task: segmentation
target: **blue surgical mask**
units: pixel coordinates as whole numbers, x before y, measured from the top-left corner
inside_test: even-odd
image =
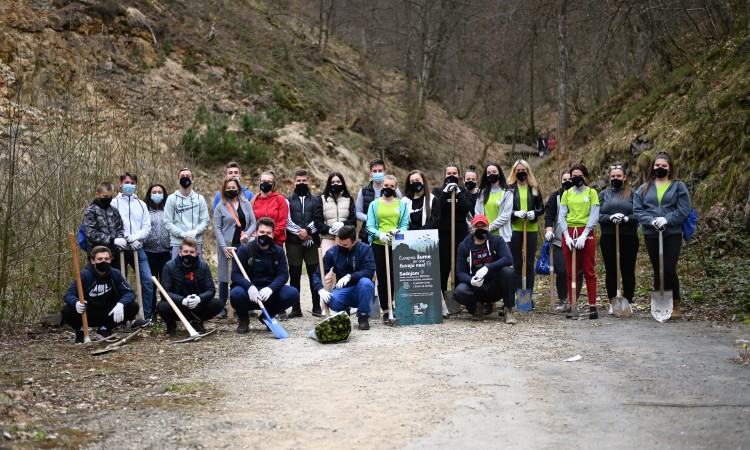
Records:
[[[135,193],[136,189],[136,185],[132,184],[124,184],[122,188],[124,194],[127,195],[131,195]]]
[[[383,182],[385,175],[384,173],[376,173],[372,175],[372,178],[375,183],[380,184]]]
[[[156,204],[160,204],[163,200],[163,194],[152,194],[151,196],[151,200]]]

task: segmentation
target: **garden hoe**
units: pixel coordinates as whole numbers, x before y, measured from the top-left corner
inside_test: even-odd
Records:
[[[130,340],[141,332],[144,328],[139,328],[133,332],[123,338],[112,343],[101,349],[97,350],[91,352],[91,355],[99,355],[118,350],[122,346]]]
[[[664,290],[664,261],[663,238],[663,234],[664,228],[658,229],[657,230],[659,234],[659,274],[660,278],[659,291],[651,291],[651,314],[658,322],[662,323],[666,321],[671,317],[673,308],[673,294],[672,290]]]
[[[76,280],[79,302],[85,304],[85,300],[84,295],[80,273],[76,244],[73,232],[69,234],[69,238],[72,256],[74,275]],[[88,326],[87,315],[85,310],[82,315],[82,326],[84,333],[84,345],[91,343]]]
[[[618,318],[624,318],[632,316],[632,308],[628,300],[622,296],[620,261],[620,245],[619,222],[616,225],[616,276],[617,296],[611,299],[613,315]]]
[[[278,339],[284,339],[288,337],[288,333],[278,321],[277,319],[269,315],[262,302],[259,298],[257,302],[263,314],[263,322]],[[246,280],[250,281],[248,276],[241,262],[238,257],[236,252],[233,249],[232,252],[235,262],[239,268]]]
[[[516,307],[517,311],[530,311],[532,308],[532,293],[533,289],[526,289],[527,269],[527,221],[524,217],[523,221],[522,262],[522,282],[521,288],[516,290]]]
[[[181,340],[173,341],[176,343],[181,343],[185,342],[196,341],[215,332],[216,328],[203,334],[198,333],[175,304],[169,295],[164,289],[155,276],[152,276],[152,280],[157,288],[158,288],[163,297],[173,309],[188,332],[190,337]]]

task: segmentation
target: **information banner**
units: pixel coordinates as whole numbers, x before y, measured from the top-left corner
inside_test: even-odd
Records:
[[[440,267],[437,230],[415,230],[401,232],[395,237],[394,242],[392,263],[395,280],[395,309],[396,317],[400,319],[398,325],[434,324],[442,323],[442,295],[440,287]]]

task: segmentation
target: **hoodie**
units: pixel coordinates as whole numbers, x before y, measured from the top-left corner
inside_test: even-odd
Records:
[[[119,211],[123,223],[124,231],[126,237],[131,237],[142,242],[149,235],[151,228],[151,218],[146,204],[142,201],[134,194],[129,196],[122,193],[119,193],[112,202],[111,206]]]
[[[100,276],[91,263],[88,263],[80,273],[84,296],[89,311],[96,310],[111,310],[118,302],[126,306],[135,301],[135,293],[124,278],[119,270],[112,268],[104,276]],[[79,300],[77,286],[75,279],[64,295],[64,302],[73,307]]]
[[[188,232],[194,231],[196,235],[196,239],[199,244],[202,243],[203,234],[207,229],[209,222],[209,214],[205,198],[192,190],[188,196],[183,196],[179,189],[177,190],[167,198],[164,210],[164,223],[165,227],[170,234],[170,244],[173,246],[179,246],[182,240]]]
[[[486,266],[489,271],[484,280],[489,280],[504,267],[512,266],[513,262],[512,256],[505,241],[501,236],[490,233],[487,241],[480,246],[474,243],[474,237],[471,233],[459,244],[458,248],[456,266],[456,275],[458,282],[469,284],[476,271],[482,267]],[[485,260],[476,264],[472,257],[472,251],[477,254],[484,253]],[[487,252],[483,252],[483,248],[487,248]]]

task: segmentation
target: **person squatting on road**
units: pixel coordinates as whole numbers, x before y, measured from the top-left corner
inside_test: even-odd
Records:
[[[82,327],[82,314],[86,312],[89,326],[99,327],[95,336],[100,339],[105,339],[111,336],[111,330],[118,324],[135,319],[139,311],[139,307],[135,300],[135,293],[124,278],[119,270],[111,267],[112,255],[111,251],[106,246],[96,246],[91,249],[89,263],[80,272],[85,304],[80,304],[76,280],[75,279],[64,295],[64,306],[61,313],[64,322],[70,326],[75,332],[75,344],[82,344],[84,340],[84,331]]]
[[[209,213],[205,199],[202,195],[197,194],[193,189],[194,177],[191,170],[187,168],[179,169],[178,176],[180,188],[168,196],[164,209],[164,224],[170,235],[170,243],[172,247],[172,258],[177,258],[183,238],[188,238],[196,240],[198,247],[198,254],[202,256],[202,247],[203,235],[209,224]]]
[[[287,260],[283,247],[273,242],[274,231],[276,227],[274,220],[268,217],[262,217],[257,221],[256,238],[247,243],[241,245],[237,251],[237,256],[249,278],[245,278],[239,266],[235,264],[231,273],[232,287],[230,294],[230,301],[237,314],[238,320],[237,333],[247,333],[249,329],[249,312],[251,308],[251,303],[256,304],[260,300],[271,317],[299,303],[300,295],[298,290],[285,284],[289,278]],[[263,323],[262,317],[258,319]]]
[[[634,213],[643,228],[644,239],[654,275],[654,290],[659,290],[659,230],[663,230],[664,264],[664,290],[673,290],[673,305],[672,318],[681,318],[681,297],[677,267],[682,241],[682,224],[691,212],[691,201],[687,187],[681,180],[676,179],[674,163],[670,155],[665,152],[658,152],[654,159],[646,182],[639,187],[633,199],[633,207]]]
[[[616,228],[619,223],[620,257],[620,270],[622,278],[623,296],[632,304],[635,290],[635,270],[639,245],[637,222],[633,210],[633,194],[623,164],[615,164],[610,167],[610,180],[611,188],[603,190],[599,195],[600,205],[599,223],[601,228],[600,239],[600,247],[605,268],[605,283],[607,295],[610,300],[609,314],[613,315],[613,309],[611,301],[617,294],[617,263]]]
[[[574,164],[570,170],[573,187],[565,191],[562,196],[558,220],[562,225],[565,245],[563,249],[565,255],[568,285],[568,297],[572,306],[572,262],[573,248],[576,248],[576,266],[582,266],[586,283],[589,307],[589,319],[598,319],[598,314],[596,304],[597,292],[595,268],[596,248],[596,242],[594,229],[598,221],[599,209],[599,202],[598,193],[593,189],[587,186],[588,170],[583,164]],[[577,307],[571,308],[567,318],[578,317]]]
[[[458,284],[453,294],[453,299],[466,307],[467,311],[472,315],[472,320],[480,320],[484,311],[480,303],[493,303],[502,299],[504,307],[505,324],[513,324],[517,323],[512,310],[515,303],[515,296],[514,273],[512,267],[513,260],[506,243],[502,238],[489,232],[489,220],[483,215],[477,214],[472,221],[472,232],[459,244],[456,265],[456,274]]]
[[[212,318],[221,310],[222,304],[215,296],[215,289],[211,272],[206,262],[199,257],[197,242],[191,238],[184,238],[180,244],[178,256],[167,263],[163,269],[161,285],[181,312],[188,319],[195,330],[199,333],[205,333],[203,322]],[[162,300],[157,307],[158,313],[167,325],[166,336],[175,336],[178,317],[176,313],[166,300]]]
[[[376,265],[371,246],[357,240],[356,226],[346,225],[338,231],[339,243],[327,251],[323,257],[323,264],[324,274],[332,270],[338,280],[333,291],[326,290],[320,277],[320,272],[316,271],[313,278],[314,288],[323,302],[329,305],[332,310],[337,312],[357,307],[358,327],[361,331],[370,329],[369,320],[371,313],[371,300],[374,294],[375,286],[372,280],[376,270]]]

